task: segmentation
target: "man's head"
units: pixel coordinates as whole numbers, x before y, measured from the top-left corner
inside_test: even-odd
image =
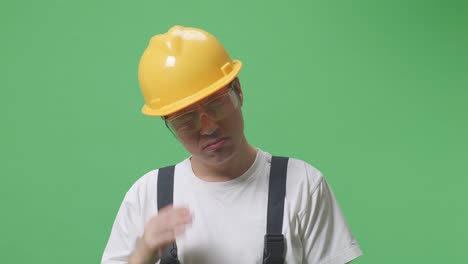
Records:
[[[230,160],[246,148],[247,144],[243,131],[243,121],[241,107],[243,100],[243,96],[239,80],[237,77],[242,65],[240,61],[232,60],[220,42],[210,34],[200,29],[174,26],[165,34],[154,36],[151,40],[141,59],[139,67],[139,81],[146,102],[142,110],[145,115],[160,116],[164,119],[166,125],[192,155],[192,159],[197,159],[205,164],[217,165]]]

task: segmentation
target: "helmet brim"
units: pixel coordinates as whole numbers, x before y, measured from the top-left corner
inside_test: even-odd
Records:
[[[223,88],[233,80],[239,73],[242,67],[242,62],[238,60],[233,60],[232,63],[233,68],[231,72],[212,84],[205,88],[190,96],[177,101],[167,105],[158,109],[153,109],[145,104],[142,109],[142,114],[149,116],[166,116],[172,114],[181,110],[195,103],[204,99],[214,93]]]

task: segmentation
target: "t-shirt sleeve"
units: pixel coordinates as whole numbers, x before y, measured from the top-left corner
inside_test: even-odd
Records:
[[[128,192],[125,197],[116,216],[109,239],[103,254],[101,262],[103,264],[115,264],[128,263],[128,258],[132,252],[142,233],[141,226],[141,220],[139,216],[139,210],[133,192]]]
[[[304,263],[325,264],[342,264],[347,263],[361,255],[362,253],[345,220],[342,212],[330,187],[324,178],[320,175],[318,182],[311,190],[310,197],[304,210],[299,213],[299,219],[302,232],[301,237],[304,250]]]

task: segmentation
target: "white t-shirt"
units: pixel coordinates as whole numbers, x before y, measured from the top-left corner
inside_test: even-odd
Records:
[[[225,182],[206,182],[195,176],[192,170],[190,160],[187,159],[176,165],[174,183],[174,206],[186,206],[192,211],[193,221],[182,236],[177,238],[178,256],[182,264],[215,264],[262,263],[267,210],[268,186],[271,157],[269,153],[259,150],[255,162],[241,177]],[[286,254],[285,263],[344,264],[363,254],[349,229],[337,202],[329,186],[319,171],[303,161],[290,158],[288,164],[286,198],[284,207],[283,232],[286,242]],[[102,263],[125,263],[143,234],[145,224],[157,211],[157,184],[158,170],[153,170],[139,179],[127,193],[116,217],[109,240],[102,258]]]

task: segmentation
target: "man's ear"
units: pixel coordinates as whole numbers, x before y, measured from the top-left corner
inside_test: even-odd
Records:
[[[236,92],[238,96],[241,107],[243,104],[243,93],[242,91],[240,82],[238,77],[236,77],[234,81],[235,82]]]

